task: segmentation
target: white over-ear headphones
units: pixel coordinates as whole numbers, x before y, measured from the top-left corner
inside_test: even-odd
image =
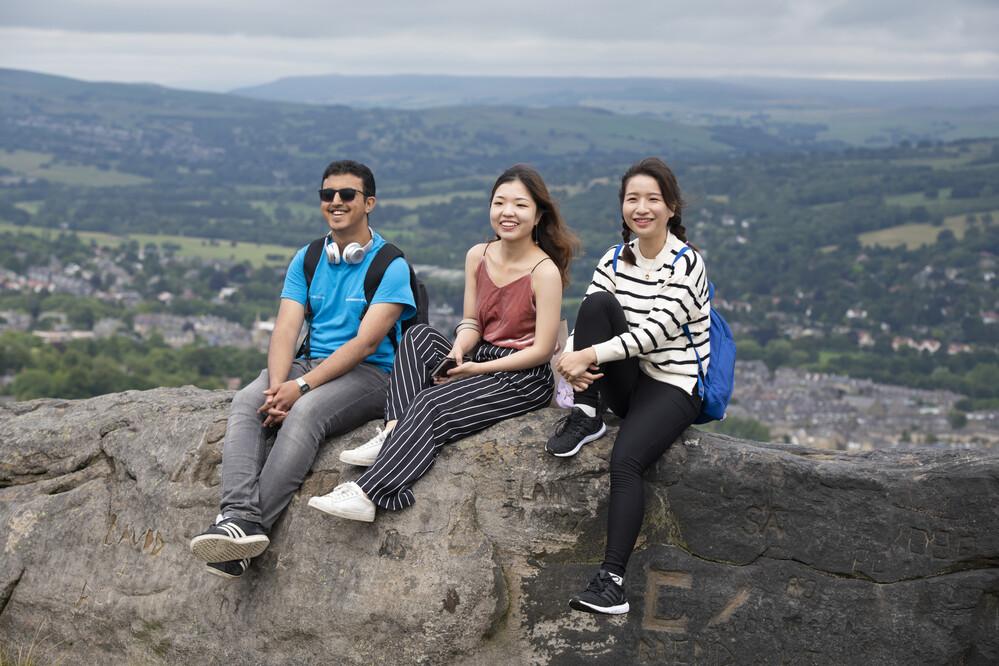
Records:
[[[368,251],[370,250],[374,239],[372,230],[372,238],[364,246],[356,242],[349,243],[342,253],[341,252],[336,242],[332,240],[331,235],[327,235],[324,246],[325,252],[329,263],[334,264],[338,264],[342,261],[348,264],[358,264],[363,261]]]

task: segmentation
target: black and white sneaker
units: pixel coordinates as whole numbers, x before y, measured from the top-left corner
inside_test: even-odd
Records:
[[[583,445],[599,438],[606,432],[606,426],[600,416],[588,417],[579,407],[573,407],[569,414],[557,423],[555,433],[547,442],[545,450],[555,456],[560,457],[569,457],[577,454]]]
[[[259,556],[269,546],[269,539],[260,524],[238,518],[223,518],[219,516],[214,524],[203,533],[193,538],[190,543],[191,552],[198,558],[210,563],[226,562],[251,558]]]
[[[591,581],[585,591],[569,600],[569,606],[575,610],[592,613],[613,614],[624,614],[629,612],[630,608],[622,584],[622,578],[601,568]]]
[[[206,563],[206,570],[210,573],[224,578],[231,579],[238,578],[245,572],[249,565],[251,559],[247,559],[235,560],[222,562]]]

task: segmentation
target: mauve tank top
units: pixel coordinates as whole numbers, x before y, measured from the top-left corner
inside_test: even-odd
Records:
[[[476,282],[477,314],[482,330],[482,340],[499,347],[523,349],[533,344],[536,318],[536,308],[531,281],[531,273],[526,274],[502,287],[496,286],[486,268],[485,255],[478,265]]]

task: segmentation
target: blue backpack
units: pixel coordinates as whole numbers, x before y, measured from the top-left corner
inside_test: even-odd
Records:
[[[704,372],[702,362],[687,324],[683,325],[683,329],[694,351],[698,366],[698,393],[702,400],[701,412],[694,423],[701,424],[723,419],[733,391],[736,350],[734,339],[730,327],[720,313],[713,306],[710,311],[709,333],[710,363],[707,373]],[[619,244],[615,249],[612,263],[613,271],[617,272],[618,257],[623,248],[623,244]],[[672,267],[690,247],[686,246],[675,255]],[[712,282],[708,281],[709,302],[713,300],[715,290]]]

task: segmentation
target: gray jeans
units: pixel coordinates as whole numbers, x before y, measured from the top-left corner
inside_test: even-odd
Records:
[[[256,412],[264,403],[264,391],[268,386],[268,374],[266,369],[252,382],[237,392],[232,403],[223,447],[221,513],[228,517],[237,517],[259,523],[268,531],[300,486],[316,458],[320,445],[329,437],[348,432],[373,419],[383,418],[389,375],[374,365],[362,363],[348,373],[313,389],[297,400],[278,429],[272,447],[268,450],[267,442],[270,429],[262,428],[263,415]],[[289,374],[289,379],[300,377],[320,363],[321,359],[295,359]]]

